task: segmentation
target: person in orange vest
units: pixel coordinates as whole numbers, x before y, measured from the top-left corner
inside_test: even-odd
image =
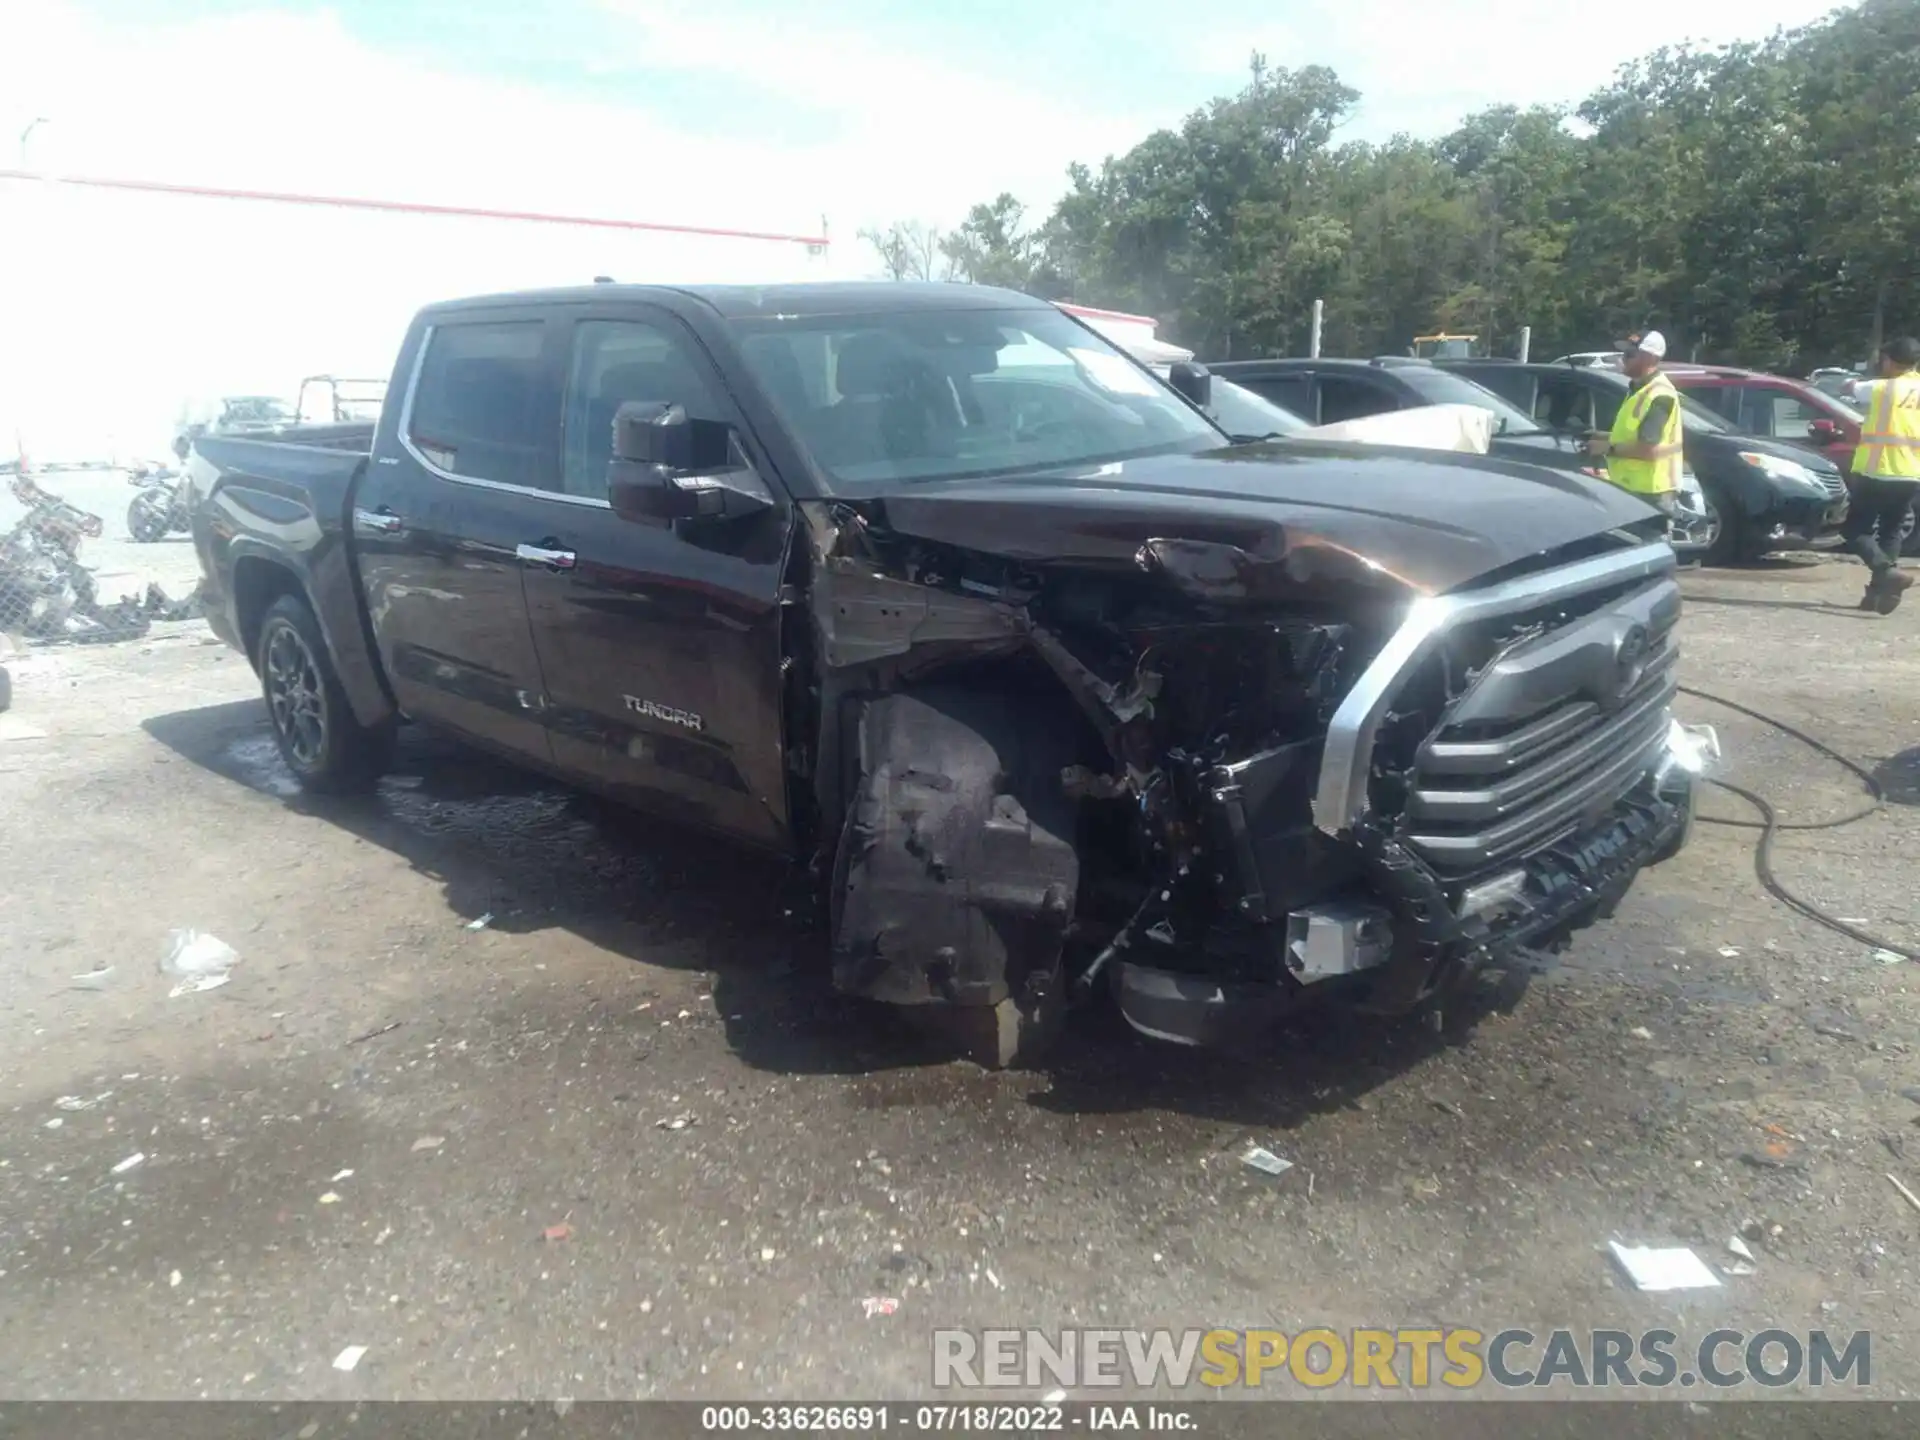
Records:
[[[1865,411],[1861,438],[1850,463],[1854,484],[1844,535],[1846,548],[1863,560],[1873,572],[1859,608],[1891,614],[1914,579],[1898,569],[1904,524],[1920,495],[1920,341],[1907,336],[1885,345],[1879,355],[1880,378],[1855,387],[1854,403]]]

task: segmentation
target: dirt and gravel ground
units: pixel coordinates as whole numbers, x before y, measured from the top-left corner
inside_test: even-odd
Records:
[[[822,943],[788,919],[777,866],[608,808],[417,734],[375,799],[326,805],[298,797],[275,758],[249,669],[192,622],[119,647],[43,649],[17,667],[11,737],[0,741],[0,995],[0,1394],[16,1397],[338,1398],[921,1395],[935,1325],[1387,1326],[1871,1329],[1876,1396],[1920,1389],[1914,1260],[1920,1221],[1884,1177],[1920,1184],[1918,975],[1772,902],[1755,883],[1751,833],[1710,827],[1504,1011],[1450,1032],[1349,1022],[1278,1036],[1265,1057],[1210,1058],[1152,1046],[1090,1014],[1045,1074],[994,1074],[934,1058],[873,1012],[835,1000],[822,984]],[[1891,804],[1857,825],[1781,837],[1778,870],[1808,900],[1920,949],[1913,857],[1920,851],[1920,606],[1885,620],[1857,613],[1858,568],[1805,556],[1756,570],[1689,575],[1686,681],[1777,713],[1879,770]],[[1789,739],[1703,701],[1682,713],[1720,726],[1731,777],[1766,792],[1792,821],[1838,817],[1859,805],[1858,781]],[[1718,1265],[1745,1225],[1757,1270],[1711,1291],[1635,1294],[1603,1254],[1607,1239],[1687,1243]],[[173,926],[211,931],[243,957],[224,988],[173,998],[157,964]],[[1238,1162],[1250,1139],[1295,1161],[1277,1180]],[[368,1347],[351,1374],[330,1364],[349,1345]],[[1707,810],[1747,819],[1739,802],[1713,794]],[[111,965],[101,989],[72,978]]]

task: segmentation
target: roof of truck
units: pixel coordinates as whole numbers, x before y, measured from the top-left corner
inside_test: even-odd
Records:
[[[1012,290],[962,283],[877,281],[873,282],[808,282],[761,286],[731,285],[667,286],[606,283],[460,298],[425,307],[430,313],[507,304],[588,303],[626,300],[668,303],[693,299],[728,318],[879,313],[896,313],[902,310],[993,310],[1041,308],[1046,303]]]

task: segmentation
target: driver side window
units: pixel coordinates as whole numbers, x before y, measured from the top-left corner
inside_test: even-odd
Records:
[[[681,404],[690,418],[729,421],[732,415],[720,402],[705,361],[689,341],[661,325],[646,322],[589,320],[575,326],[564,404],[562,492],[604,500],[612,445],[613,419],[621,404],[631,401]]]

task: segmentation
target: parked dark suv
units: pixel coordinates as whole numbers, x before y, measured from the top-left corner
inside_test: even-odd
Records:
[[[1207,369],[1305,418],[1310,425],[1328,425],[1399,410],[1439,404],[1470,404],[1491,411],[1496,418],[1491,450],[1495,456],[1597,474],[1572,437],[1550,431],[1502,397],[1427,360],[1383,356],[1374,360],[1283,358],[1212,363]]]
[[[1207,367],[1214,373],[1305,418],[1309,424],[1328,425],[1393,411],[1440,404],[1468,404],[1490,412],[1496,421],[1490,449],[1493,456],[1605,479],[1605,472],[1584,450],[1578,433],[1545,427],[1501,395],[1437,362],[1405,357],[1382,357],[1370,360],[1282,358],[1225,362]],[[1706,558],[1721,528],[1689,473],[1684,479],[1679,512],[1669,529],[1674,550],[1689,558]]]
[[[1713,534],[1702,558],[1712,564],[1759,557],[1774,549],[1812,541],[1836,531],[1847,514],[1847,491],[1840,471],[1821,456],[1798,446],[1737,431],[1711,409],[1682,395],[1685,459],[1702,486],[1713,520]],[[1491,360],[1443,362],[1448,371],[1491,389],[1553,431],[1571,436],[1610,429],[1629,383],[1624,374],[1606,367]]]

